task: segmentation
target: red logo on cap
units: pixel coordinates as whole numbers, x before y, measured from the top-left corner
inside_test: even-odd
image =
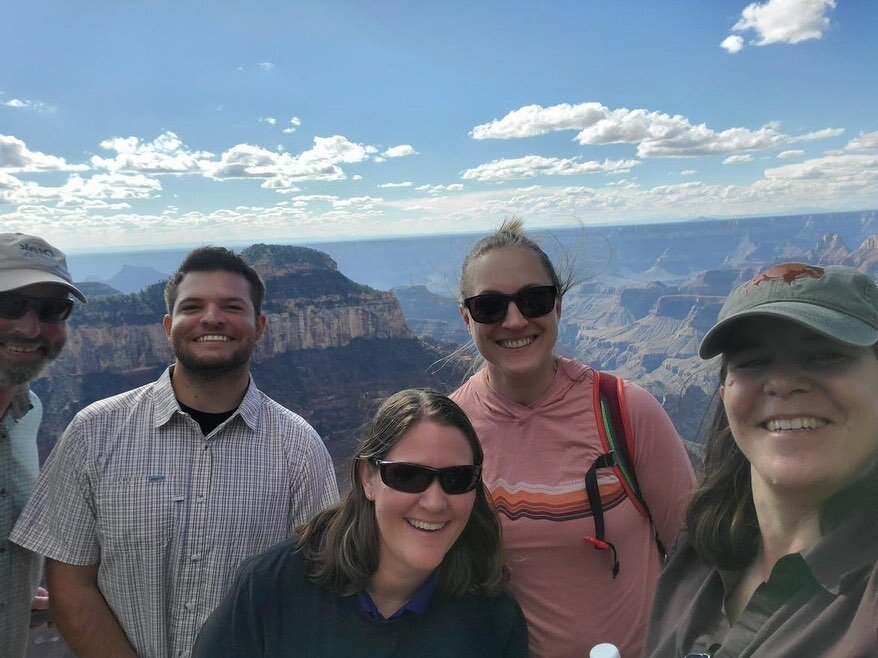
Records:
[[[823,268],[802,263],[783,263],[774,265],[764,271],[756,276],[749,282],[745,288],[745,292],[764,281],[782,279],[786,284],[791,284],[796,280],[803,277],[820,278],[825,274]]]

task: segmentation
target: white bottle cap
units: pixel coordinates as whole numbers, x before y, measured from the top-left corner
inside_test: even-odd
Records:
[[[594,646],[590,651],[589,658],[621,658],[621,654],[616,646],[610,643],[602,643]]]

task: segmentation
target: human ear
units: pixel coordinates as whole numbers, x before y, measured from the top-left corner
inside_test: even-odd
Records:
[[[362,487],[366,498],[370,501],[374,499],[374,493],[373,488],[375,471],[369,467],[367,460],[360,458],[358,462],[357,466]]]

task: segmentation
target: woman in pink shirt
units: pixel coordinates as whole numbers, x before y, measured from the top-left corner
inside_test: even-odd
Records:
[[[582,658],[593,645],[607,641],[618,646],[625,658],[639,655],[654,589],[663,562],[649,520],[638,512],[609,468],[600,470],[598,480],[607,540],[613,545],[620,568],[616,574],[611,550],[598,550],[584,538],[595,536],[595,524],[584,484],[584,475],[603,452],[595,421],[592,367],[554,355],[563,296],[570,284],[561,280],[546,253],[523,233],[521,220],[510,220],[495,233],[477,242],[463,261],[460,283],[461,315],[485,364],[451,396],[470,417],[484,447],[483,477],[501,519],[505,555],[511,575],[510,587],[523,609],[529,625],[531,654],[543,658]],[[695,479],[686,453],[673,425],[656,400],[642,388],[626,382],[624,394],[635,444],[634,469],[661,543],[670,546],[682,522]]]

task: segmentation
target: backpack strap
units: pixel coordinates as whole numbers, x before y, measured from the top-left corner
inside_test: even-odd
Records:
[[[615,548],[605,537],[605,525],[597,478],[597,469],[612,468],[627,496],[639,513],[647,518],[663,563],[666,559],[667,553],[659,537],[647,505],[641,492],[634,467],[635,443],[625,399],[623,380],[609,373],[594,371],[594,382],[593,387],[595,420],[604,453],[598,457],[585,474],[585,486],[595,525],[595,535],[584,539],[600,550],[612,549],[613,579],[618,575],[619,564]]]

